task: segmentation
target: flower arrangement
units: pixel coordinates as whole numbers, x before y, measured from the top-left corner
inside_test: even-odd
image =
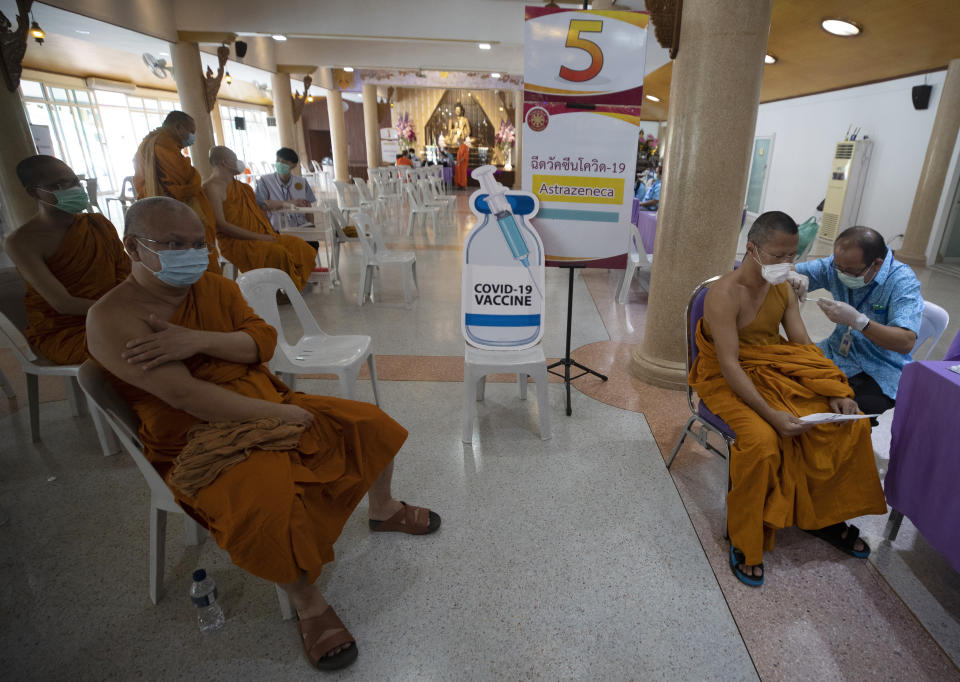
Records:
[[[654,156],[657,151],[659,142],[651,133],[644,138],[641,131],[639,146],[639,152],[644,155],[649,156]]]
[[[413,148],[417,139],[412,120],[408,112],[405,112],[398,117],[395,127],[398,137],[398,141],[401,147],[406,148]]]
[[[516,130],[513,124],[501,118],[498,130],[495,135],[495,146],[505,155],[507,150],[511,149],[516,139]]]

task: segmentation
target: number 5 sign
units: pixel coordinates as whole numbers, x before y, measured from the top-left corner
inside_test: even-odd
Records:
[[[648,18],[647,13],[621,10],[575,10],[527,6],[526,10],[524,87],[526,101],[586,102],[597,104],[637,106],[641,105]]]

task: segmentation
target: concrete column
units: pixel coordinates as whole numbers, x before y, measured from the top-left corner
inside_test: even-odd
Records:
[[[180,109],[192,117],[196,125],[196,139],[194,145],[190,147],[190,156],[193,165],[204,179],[211,173],[208,157],[209,150],[214,144],[213,126],[210,114],[207,110],[202,66],[199,49],[197,43],[180,41],[176,43],[171,43],[171,54],[180,105]]]
[[[18,180],[15,170],[17,164],[22,160],[37,153],[19,91],[10,92],[4,85],[0,83],[0,120],[4,121],[3,127],[4,131],[0,138],[0,192],[2,211],[2,233],[8,235],[27,221],[37,210],[37,202],[28,195]]]
[[[225,146],[225,139],[222,119],[220,113],[219,101],[217,102],[210,114],[216,144],[220,146]]]
[[[631,370],[634,375],[653,385],[680,390],[686,386],[684,312],[691,291],[704,279],[730,271],[734,261],[756,117],[773,0],[742,0],[736,3],[718,3],[713,0],[686,0],[683,5],[681,44],[673,67],[666,158],[671,162],[665,166],[644,339],[632,352]]]
[[[320,84],[326,91],[326,98],[333,156],[335,180],[349,182],[350,178],[342,95],[335,85],[331,68],[325,67],[318,70],[320,77]]]
[[[377,98],[377,86],[365,83],[362,88],[365,142],[368,167],[375,168],[381,166],[379,135],[379,122]]]
[[[274,114],[277,120],[280,146],[294,149],[298,148],[292,112],[292,94],[289,73],[277,73],[272,75],[272,90],[274,106]]]
[[[960,127],[960,59],[953,59],[948,66],[936,114],[902,246],[896,253],[897,259],[914,266],[923,266],[927,264],[926,254],[934,221],[943,190],[949,164]]]
[[[518,90],[514,92],[514,124],[516,132],[516,138],[513,151],[512,162],[515,177],[513,188],[518,190],[522,188],[522,174],[523,170],[522,147],[523,115],[523,90]]]

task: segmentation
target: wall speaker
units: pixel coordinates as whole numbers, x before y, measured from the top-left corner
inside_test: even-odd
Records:
[[[245,55],[247,51],[247,42],[240,40],[235,40],[235,53],[238,58],[242,59]]]
[[[234,125],[236,130],[245,130],[245,117],[239,116],[234,116]]]
[[[916,110],[924,110],[928,108],[932,89],[932,85],[920,85],[912,87],[912,99],[913,105]]]

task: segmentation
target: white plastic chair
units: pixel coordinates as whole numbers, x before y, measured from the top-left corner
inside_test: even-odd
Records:
[[[623,279],[619,287],[618,300],[619,304],[626,304],[630,288],[634,276],[638,271],[641,275],[640,282],[645,291],[649,291],[649,280],[652,262],[652,256],[646,253],[641,237],[635,225],[633,225],[628,249],[627,260]]]
[[[443,213],[444,217],[452,223],[455,218],[455,206],[457,201],[457,197],[443,194],[437,191],[436,187],[429,177],[417,183],[423,205],[428,206],[437,206]]]
[[[154,606],[158,603],[163,580],[165,557],[166,513],[180,514],[184,516],[186,545],[200,545],[204,534],[202,527],[177,505],[172,492],[143,453],[143,447],[138,438],[139,422],[138,418],[107,381],[99,367],[88,359],[79,367],[78,380],[91,405],[91,409],[100,413],[118,441],[131,457],[143,476],[150,490],[149,596]],[[286,592],[277,585],[276,590],[283,620],[290,620],[293,616],[292,609]]]
[[[949,323],[949,315],[945,309],[925,299],[921,324],[914,347],[911,352],[914,360],[927,360]],[[932,340],[922,357],[917,357],[916,354],[920,347],[928,339]]]
[[[0,312],[0,343],[10,348],[25,374],[31,436],[33,442],[40,442],[39,405],[39,376],[60,376],[64,378],[68,400],[72,415],[77,417],[82,415],[84,399],[76,379],[80,365],[57,365],[35,353],[22,333],[4,312]],[[95,428],[99,443],[104,456],[109,456],[118,451],[118,447],[111,437],[105,424],[95,409],[88,409]]]
[[[433,230],[436,230],[438,214],[440,210],[440,206],[434,205],[423,205],[418,195],[418,190],[414,183],[408,183],[403,186],[408,196],[409,206],[409,214],[407,232],[408,237],[412,235],[416,223],[421,215],[424,228],[426,228],[426,221],[429,216]]]
[[[263,268],[244,273],[237,282],[245,298],[257,314],[277,330],[278,340],[274,355],[270,362],[271,371],[283,375],[289,387],[294,388],[296,375],[303,373],[332,373],[338,376],[342,397],[355,400],[357,375],[365,361],[370,373],[375,403],[379,406],[379,399],[374,356],[371,349],[371,337],[364,335],[327,335],[319,326],[288,275],[279,269]],[[280,318],[277,296],[279,290],[284,291],[289,298],[303,330],[303,335],[293,346],[287,342]]]
[[[124,218],[128,209],[136,200],[136,195],[133,182],[133,176],[127,176],[122,181],[119,195],[107,197],[105,201],[108,215],[110,210],[110,202],[114,201],[120,204],[121,213],[121,217]]]
[[[464,363],[463,422],[462,442],[472,443],[474,423],[477,415],[476,403],[484,399],[485,378],[488,373],[517,373],[521,400],[526,400],[527,390],[527,377],[533,377],[536,383],[541,440],[551,439],[548,388],[548,373],[542,344],[523,350],[482,350],[465,343]]]
[[[362,306],[368,295],[373,302],[373,279],[380,266],[395,265],[402,267],[402,279],[404,302],[408,307],[411,301],[409,286],[411,280],[418,292],[416,268],[416,254],[412,251],[394,251],[387,249],[381,235],[367,213],[359,212],[355,217],[358,238],[361,244],[362,254],[361,280],[358,295],[358,305]]]
[[[359,195],[355,186],[347,182],[339,181],[334,181],[334,185],[340,210],[345,216],[349,220],[352,214],[361,210]]]

